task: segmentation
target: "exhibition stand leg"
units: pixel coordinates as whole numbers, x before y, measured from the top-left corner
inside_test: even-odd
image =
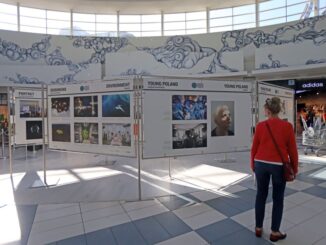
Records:
[[[171,159],[169,156],[169,174],[170,180],[172,180],[171,167]]]
[[[105,165],[110,165],[111,166],[116,165],[114,164],[118,161],[114,160],[109,160],[108,156],[105,156]]]
[[[136,111],[135,109],[136,120],[135,120],[137,131],[136,133],[134,132],[136,136],[137,141],[136,146],[137,144],[137,152],[138,172],[138,198],[140,202],[142,199],[141,180],[141,156],[142,158],[141,150],[141,146],[142,142],[140,136],[143,134],[139,131],[144,129],[142,128],[144,127],[139,128],[140,126],[141,121],[142,123],[140,116],[141,118],[142,113],[141,106],[142,106],[141,101],[141,95],[142,93],[140,89],[138,87],[135,94],[136,95],[135,98],[136,99],[135,103]]]
[[[8,122],[8,149],[9,157],[10,173],[11,177],[13,173],[12,158],[13,158],[12,153],[12,138],[11,140],[12,126],[11,119],[10,115],[11,101],[13,101],[13,98],[10,98],[14,95],[12,93],[12,89],[13,88],[9,87],[7,89],[8,98],[7,105],[9,109],[8,110],[7,118]]]
[[[1,142],[2,140],[1,147],[1,154],[0,159],[7,159],[7,156],[5,154],[5,133],[3,127],[1,130]]]
[[[168,169],[170,180],[174,180],[174,177],[172,175],[172,161],[170,156],[169,159],[169,171]],[[173,159],[176,159],[176,157],[173,157]]]
[[[42,84],[42,124],[43,126],[42,135],[43,143],[42,141],[43,159],[43,182],[40,178],[39,180],[35,180],[31,187],[32,188],[51,187],[58,185],[59,179],[48,181],[47,179],[47,175],[46,170],[47,172],[46,159],[46,153],[45,134],[45,107],[44,103],[45,99],[47,100],[44,96],[44,84]]]

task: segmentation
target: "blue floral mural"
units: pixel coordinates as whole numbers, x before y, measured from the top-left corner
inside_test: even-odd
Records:
[[[126,38],[108,37],[82,37],[78,38],[75,38],[73,42],[73,46],[77,48],[92,49],[94,50],[94,52],[89,60],[89,63],[99,63],[104,64],[105,62],[105,57],[107,53],[117,52],[122,48],[128,45],[129,43],[128,39]]]
[[[16,44],[12,42],[7,41],[0,38],[0,55],[7,57],[9,60],[13,61],[17,61],[24,62],[29,59],[38,60],[36,59],[44,58],[50,46],[50,42],[51,36],[47,36],[39,42],[33,43],[31,47],[29,48],[23,48]]]
[[[37,78],[32,78],[25,76],[22,75],[18,73],[16,73],[16,77],[9,77],[7,76],[4,78],[16,84],[41,84],[43,83],[47,84],[49,82],[42,81]],[[74,77],[77,74],[73,73],[75,74],[67,74],[63,76],[58,78],[54,81],[50,81],[51,84],[60,84],[75,83],[77,82]]]
[[[219,72],[221,69],[230,72],[237,72],[238,69],[222,60],[227,53],[238,52],[249,45],[253,45],[257,48],[282,45],[292,43],[311,42],[316,46],[321,46],[326,44],[326,29],[320,28],[320,21],[325,20],[326,16],[322,15],[317,17],[303,20],[291,25],[284,25],[269,32],[261,30],[249,31],[245,29],[241,30],[228,31],[221,34],[220,40],[215,40],[223,45],[219,50],[209,47],[203,47],[199,42],[188,36],[177,36],[169,37],[162,46],[152,48],[150,47],[138,47],[131,43],[131,38],[124,37],[120,38],[114,37],[79,37],[69,38],[72,42],[72,47],[76,48],[92,50],[90,57],[75,64],[63,55],[59,46],[50,52],[51,42],[51,36],[47,35],[39,41],[34,43],[29,47],[25,48],[13,42],[5,40],[0,38],[0,56],[4,56],[9,60],[19,62],[25,62],[29,60],[44,60],[45,65],[54,66],[67,66],[68,73],[56,79],[53,83],[64,83],[75,82],[75,75],[88,69],[91,64],[106,64],[106,54],[118,52],[129,45],[134,47],[138,50],[148,53],[154,58],[156,62],[160,62],[170,69],[185,70],[192,70],[202,59],[208,59],[209,64],[207,68],[199,73],[206,73],[213,74]],[[269,55],[270,64],[264,63],[259,66],[263,69],[284,67],[288,64],[281,64],[281,61],[272,59],[272,54]],[[37,78],[27,78],[20,74],[15,78],[6,78],[12,81],[29,83],[38,82]],[[119,75],[149,75],[150,73],[146,71],[138,71],[131,67]],[[308,59],[305,64],[326,63],[325,59],[314,60]]]
[[[72,64],[72,61],[67,59],[63,56],[61,52],[61,47],[57,48],[51,53],[47,55],[46,56],[45,60],[47,65],[68,65],[68,66]]]
[[[164,46],[152,49],[147,47],[143,48],[138,48],[138,50],[142,50],[153,55],[156,61],[163,63],[169,68],[184,69],[189,69],[195,66],[200,60],[213,54],[217,51],[213,49],[206,47],[201,47],[197,42],[186,36],[175,36],[167,39],[167,40]]]
[[[256,48],[273,45],[282,45],[290,43],[297,43],[305,41],[312,41],[314,45],[319,46],[325,44],[326,40],[326,30],[322,29],[321,31],[316,30],[316,25],[319,21],[324,20],[326,16],[319,16],[317,17],[303,20],[293,25],[286,25],[276,29],[273,32],[269,33],[260,30],[253,32],[247,32],[247,30],[243,30],[231,31],[223,33],[221,40],[223,44],[222,49],[218,51],[217,57],[215,57],[208,71],[209,72],[214,72],[216,65],[222,67],[227,70],[232,71],[233,69],[221,63],[223,53],[230,52],[235,52],[253,43]],[[274,66],[276,66],[278,62],[274,62]],[[263,67],[266,69],[266,66]]]
[[[40,84],[44,82],[39,80],[40,79],[34,78],[30,78],[17,73],[16,76],[16,78],[10,77],[6,77],[4,78],[14,83],[19,84]]]
[[[326,59],[322,59],[318,60],[309,59],[305,64],[308,65],[313,64],[317,64],[326,63]]]

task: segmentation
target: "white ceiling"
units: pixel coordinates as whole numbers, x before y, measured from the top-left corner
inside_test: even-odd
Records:
[[[0,3],[16,4],[18,2],[20,6],[62,11],[66,11],[73,10],[74,12],[89,13],[114,13],[119,10],[121,14],[138,14],[159,13],[162,11],[167,12],[202,11],[208,8],[212,9],[243,5],[255,3],[255,0],[203,0],[19,0],[21,1],[13,0],[0,0]]]

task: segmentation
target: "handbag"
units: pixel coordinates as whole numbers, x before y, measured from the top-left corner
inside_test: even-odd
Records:
[[[280,155],[283,165],[283,176],[285,181],[289,182],[294,181],[295,177],[295,175],[293,167],[290,161],[284,161],[282,154],[274,138],[268,123],[266,121],[266,125],[271,137],[276,149],[277,149],[279,155]]]

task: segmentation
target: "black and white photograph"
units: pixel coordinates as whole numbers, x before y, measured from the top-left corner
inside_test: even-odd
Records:
[[[122,146],[131,146],[131,124],[113,123],[108,124],[104,123],[102,127],[102,135],[103,145]]]
[[[41,105],[39,100],[20,100],[20,117],[23,118],[31,118],[40,117],[42,116],[42,112]]]
[[[69,142],[71,141],[70,130],[70,124],[52,124],[52,141],[63,142]]]
[[[194,148],[207,147],[207,124],[205,123],[201,123],[199,124],[173,124],[172,126],[173,148],[173,149]]]
[[[99,142],[98,127],[98,123],[74,123],[74,137],[75,143],[90,144],[98,144]]]
[[[56,98],[51,98],[51,113],[52,117],[70,117],[70,98],[68,97],[58,97]]]
[[[77,96],[79,97],[74,97],[74,116],[77,117],[98,117],[98,97],[96,96]]]
[[[234,130],[234,101],[212,101],[211,104],[211,135],[212,137],[221,136],[233,136],[235,135]]]
[[[172,98],[172,120],[206,120],[207,118],[207,96],[205,95],[173,95]]]
[[[42,121],[26,121],[26,138],[27,140],[38,139],[42,139]]]

